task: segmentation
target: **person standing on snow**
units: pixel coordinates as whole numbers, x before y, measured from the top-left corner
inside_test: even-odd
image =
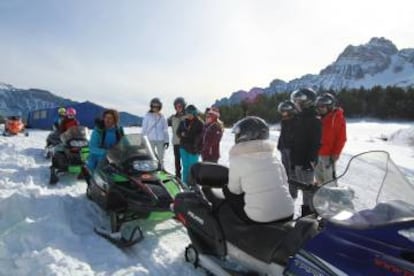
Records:
[[[315,174],[318,185],[337,178],[335,174],[336,170],[335,165],[341,153],[346,141],[346,123],[342,108],[336,106],[336,99],[331,93],[325,93],[319,96],[318,96],[315,103],[317,112],[322,118],[322,132],[321,147],[319,151],[318,163],[316,167]]]
[[[281,126],[280,135],[278,140],[277,149],[280,151],[282,164],[284,165],[285,169],[288,179],[294,178],[294,171],[292,168],[291,156],[291,151],[293,140],[293,126],[295,115],[297,114],[297,110],[295,104],[289,100],[285,100],[278,105],[278,111],[281,115]],[[298,191],[297,187],[289,183],[289,191],[293,199],[297,199]]]
[[[198,115],[199,113],[197,109],[194,105],[188,105],[185,110],[186,115],[184,120],[182,120],[177,130],[177,135],[180,139],[180,152],[183,169],[182,170],[182,182],[188,185],[189,181],[189,177],[190,169],[192,165],[198,162],[202,144],[203,122],[199,119]]]
[[[147,136],[153,149],[157,156],[160,162],[162,167],[164,167],[164,154],[165,150],[169,148],[169,142],[168,127],[167,120],[161,112],[162,104],[159,98],[153,98],[150,102],[150,109],[143,119],[142,130],[142,134]]]
[[[223,133],[223,127],[219,121],[220,114],[218,108],[212,107],[207,110],[206,116],[206,122],[204,126],[202,137],[202,148],[201,153],[202,161],[205,161],[217,163],[220,156],[220,143]]]
[[[103,160],[106,154],[107,150],[111,148],[120,141],[120,139],[124,136],[124,132],[123,128],[119,126],[119,112],[113,109],[108,109],[103,112],[101,119],[96,120],[96,125],[91,135],[89,143],[89,149],[90,151],[87,162],[87,166],[90,171],[93,171],[97,166],[100,161]]]
[[[291,151],[292,165],[294,168],[294,174],[297,181],[310,185],[315,185],[315,171],[314,171],[318,161],[318,153],[321,142],[321,122],[314,108],[316,97],[315,91],[309,88],[302,88],[291,93],[291,100],[295,105],[299,112],[296,116],[293,125],[293,139]],[[312,201],[312,192],[308,190],[303,190],[303,195],[302,216],[305,216],[313,212]]]
[[[174,101],[174,106],[176,113],[170,116],[168,120],[168,125],[172,127],[172,141],[174,153],[175,163],[175,174],[177,178],[181,179],[181,167],[180,144],[180,139],[177,134],[177,130],[179,125],[184,118],[185,114],[185,111],[186,103],[183,97],[177,97]]]
[[[60,123],[59,128],[59,132],[62,133],[63,133],[71,127],[80,125],[79,121],[76,119],[76,115],[77,113],[75,108],[70,107],[66,109],[65,117]]]
[[[289,193],[288,188],[286,175],[282,166],[275,153],[275,145],[269,139],[269,127],[263,119],[253,116],[249,116],[235,123],[233,130],[235,137],[235,145],[230,149],[229,156],[229,184],[222,190],[225,196],[225,200],[229,203],[236,214],[247,223],[266,223],[276,221],[283,221],[292,219],[294,212],[294,205],[293,200]]]

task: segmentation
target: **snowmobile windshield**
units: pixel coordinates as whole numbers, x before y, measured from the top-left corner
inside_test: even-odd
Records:
[[[370,151],[355,156],[351,158],[346,168],[344,173],[335,180],[325,184],[315,192],[313,199],[314,208],[319,215],[333,223],[360,229],[375,227],[381,225],[390,224],[399,221],[414,220],[414,183],[410,183],[391,159],[389,153],[382,151]]]
[[[126,171],[133,172],[145,172],[157,170],[159,167],[159,162],[154,153],[147,137],[141,134],[129,134],[124,136],[123,136],[121,140],[113,147],[107,152],[107,158],[109,162],[122,169]]]
[[[71,127],[59,136],[61,140],[65,145],[69,145],[75,147],[81,147],[86,146],[88,145],[87,140],[88,142],[88,130],[86,127],[82,126],[75,126]]]

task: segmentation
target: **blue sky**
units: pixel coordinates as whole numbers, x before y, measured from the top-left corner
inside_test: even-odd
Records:
[[[279,1],[275,0],[153,0],[149,1],[129,0],[108,1],[104,0],[0,0],[0,81],[22,88],[36,87],[50,90],[58,95],[80,101],[87,100],[141,115],[146,112],[149,100],[156,96],[163,100],[166,114],[172,113],[172,102],[175,97],[182,96],[202,109],[234,91],[241,89],[248,90],[254,86],[265,87],[274,79],[278,78],[288,81],[308,73],[316,73],[335,60],[341,51],[349,44],[357,45],[368,42],[371,37],[382,36],[392,40],[398,48],[414,48],[414,5],[412,1],[306,0]]]

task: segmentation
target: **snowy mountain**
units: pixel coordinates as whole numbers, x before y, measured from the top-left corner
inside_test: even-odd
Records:
[[[357,46],[349,45],[345,49],[332,64],[321,70],[318,75],[308,74],[288,82],[278,79],[273,80],[267,88],[261,89],[265,94],[271,94],[281,92],[289,92],[304,87],[311,87],[316,90],[327,89],[337,90],[363,87],[368,88],[375,86],[393,86],[406,87],[414,85],[414,48],[398,50],[391,41],[384,38],[373,38],[366,44]],[[250,99],[255,96],[260,88],[254,88],[249,91],[239,91],[235,92],[228,98],[223,98],[216,101],[216,105],[234,104],[246,99]]]
[[[29,111],[38,109],[55,107],[62,105],[68,105],[76,103],[76,102],[55,95],[50,92],[45,90],[35,89],[20,89],[16,88],[11,85],[0,82],[0,115],[19,114],[26,115]]]
[[[45,90],[35,89],[21,89],[13,87],[12,85],[0,82],[0,116],[6,116],[16,114],[20,114],[25,118],[29,111],[46,108],[50,108],[60,106],[65,106],[79,103],[78,102],[57,96],[50,92]],[[123,125],[135,125],[141,122],[142,118],[126,112],[120,112],[120,118]]]

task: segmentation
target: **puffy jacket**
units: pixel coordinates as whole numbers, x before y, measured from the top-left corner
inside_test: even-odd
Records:
[[[180,146],[188,152],[192,154],[199,154],[201,150],[202,145],[202,141],[203,123],[197,116],[192,120],[186,119],[181,122],[177,130],[177,134],[180,139]]]
[[[150,141],[162,141],[165,143],[169,143],[168,126],[167,121],[163,115],[161,114],[156,113],[148,112],[145,116],[143,120],[142,129],[142,134],[147,136]]]
[[[180,143],[180,139],[177,134],[177,130],[179,126],[179,125],[183,119],[184,115],[184,113],[177,113],[169,117],[168,122],[168,126],[169,124],[172,128],[172,141],[173,145],[179,145]]]
[[[201,154],[203,162],[204,161],[214,161],[219,159],[220,157],[220,142],[222,137],[223,131],[223,129],[221,125],[217,122],[213,122],[205,125],[203,130],[202,147]]]
[[[311,108],[305,109],[301,112],[297,114],[293,122],[293,139],[291,151],[292,165],[302,166],[308,168],[311,166],[310,162],[316,163],[321,142],[321,121],[317,115],[315,110]]]
[[[228,187],[229,191],[235,194],[244,194],[245,205],[244,210],[248,217],[253,220],[259,222],[268,222],[289,217],[294,214],[294,203],[289,193],[286,175],[284,169],[276,156],[274,144],[268,140],[256,140],[237,144],[232,147],[229,154],[229,182]]]
[[[336,108],[322,117],[322,131],[321,146],[319,151],[319,155],[323,156],[340,155],[346,141],[346,123],[343,112],[343,108]]]
[[[89,143],[89,149],[90,151],[87,162],[88,166],[91,170],[94,170],[99,162],[104,158],[108,148],[109,149],[117,143],[121,139],[124,134],[123,127],[116,127],[107,129],[103,129],[98,127],[95,127],[91,135]]]
[[[78,126],[80,125],[78,120],[74,118],[68,119],[70,118],[64,118],[60,123],[59,128],[59,132],[62,133],[69,129],[69,128],[74,126]]]

